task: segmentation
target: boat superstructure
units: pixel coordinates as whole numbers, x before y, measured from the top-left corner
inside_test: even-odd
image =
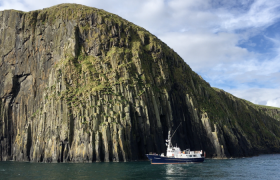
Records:
[[[177,164],[188,163],[203,162],[205,158],[202,150],[198,151],[190,151],[190,149],[188,149],[181,151],[181,150],[177,145],[174,147],[172,146],[171,141],[172,137],[169,130],[168,135],[168,139],[166,140],[167,150],[166,155],[165,157],[163,152],[161,155],[159,155],[154,153],[146,154],[146,155],[151,162],[151,164]],[[175,130],[174,134],[176,132]]]

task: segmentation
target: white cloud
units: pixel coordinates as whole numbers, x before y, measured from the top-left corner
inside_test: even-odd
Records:
[[[260,88],[265,88],[280,89],[280,59],[277,55],[274,59],[264,60],[261,61],[257,59],[258,55],[255,55],[251,55],[252,59],[246,60],[242,59],[229,63],[222,62],[222,63],[208,71],[203,71],[203,77],[206,77],[207,81],[211,82],[211,85],[217,87],[225,89],[237,89]]]
[[[11,9],[21,10],[24,11],[28,10],[28,9],[25,4],[24,5],[21,1],[17,0],[11,0],[9,1],[5,0],[1,2],[0,10]]]
[[[276,89],[257,88],[249,88],[247,89],[238,89],[232,90],[228,89],[227,91],[240,98],[248,100],[256,104],[278,107],[280,108],[280,88]]]
[[[171,8],[177,11],[180,10],[185,11],[187,8],[187,10],[194,9],[200,9],[198,10],[210,8],[210,3],[209,5],[210,1],[208,0],[188,0],[190,1],[182,0],[172,0],[174,1],[169,1],[168,3]]]
[[[239,59],[243,59],[251,55],[246,49],[236,46],[237,43],[238,45],[239,37],[232,33],[221,33],[213,34],[205,32],[196,33],[192,33],[184,32],[186,33],[181,33],[175,32],[177,33],[167,33],[158,37],[171,47],[196,71],[202,72],[206,70],[214,68],[221,63],[227,64],[232,63]]]
[[[269,106],[275,107],[279,107],[280,109],[280,97],[278,97],[267,101],[266,105]],[[277,92],[280,92],[280,88],[279,91]]]
[[[256,0],[251,6],[249,10],[245,13],[242,13],[242,11],[237,11],[232,13],[232,12],[227,9],[222,9],[220,13],[219,12],[219,17],[224,20],[223,21],[222,28],[232,31],[232,30],[250,28],[258,28],[267,27],[273,23],[280,17],[280,14],[276,10],[280,7],[280,3],[276,1],[258,0]]]

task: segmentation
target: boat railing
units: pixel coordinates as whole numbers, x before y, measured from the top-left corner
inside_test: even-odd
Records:
[[[192,154],[190,155],[197,154],[202,154],[202,151],[193,151],[185,150],[181,152],[184,154]]]
[[[149,152],[149,155],[159,155],[154,152]]]

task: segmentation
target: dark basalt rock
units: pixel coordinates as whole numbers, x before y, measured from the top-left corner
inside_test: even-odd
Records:
[[[165,141],[169,128],[174,130],[182,123],[172,140],[180,147],[207,151],[207,157],[218,158],[250,156],[265,153],[279,152],[279,109],[258,106],[233,96],[221,90],[212,87],[199,76],[169,47],[147,31],[113,14],[97,9],[75,4],[62,4],[50,8],[26,13],[12,10],[0,11],[0,143],[0,160],[4,161],[8,160],[40,162],[75,162],[124,161],[145,159],[145,154],[151,152],[161,153],[166,151]]]

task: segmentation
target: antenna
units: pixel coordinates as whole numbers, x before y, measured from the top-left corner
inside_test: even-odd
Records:
[[[172,138],[179,127],[182,123],[181,121],[180,123],[174,132],[170,139],[172,139]]]

